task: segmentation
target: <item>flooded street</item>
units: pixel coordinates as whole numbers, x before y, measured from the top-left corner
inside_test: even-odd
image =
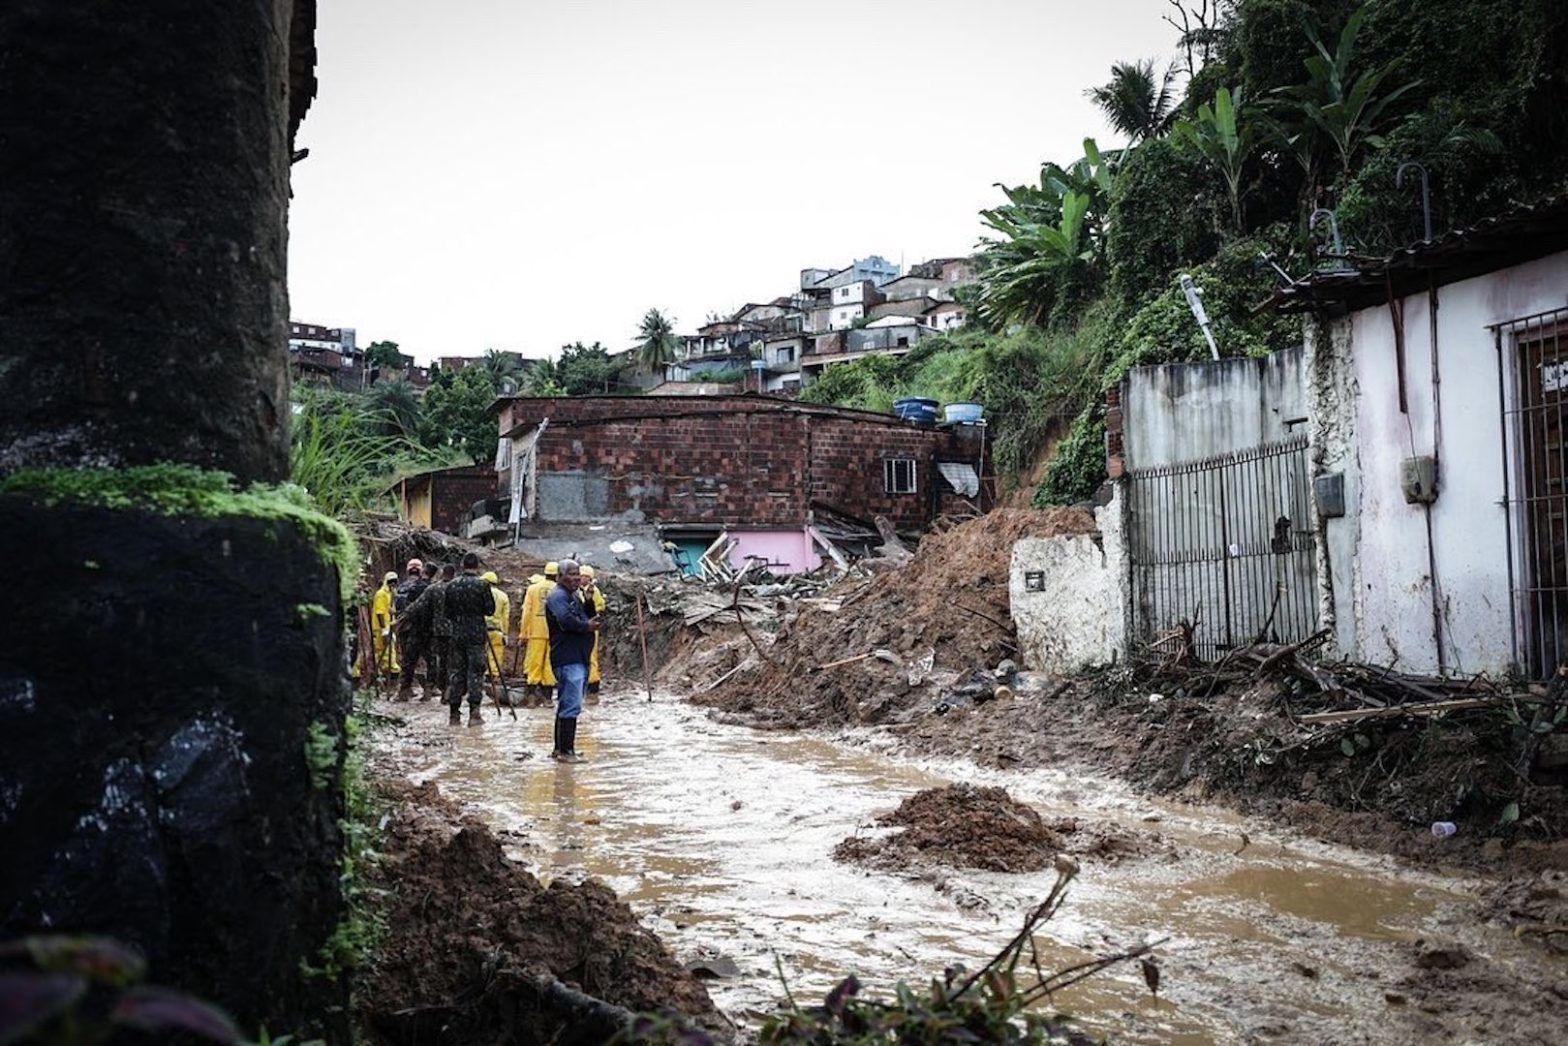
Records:
[[[919,984],[955,961],[974,967],[998,951],[1055,875],[920,870],[894,875],[834,862],[829,853],[846,836],[884,831],[871,823],[912,792],[958,781],[999,785],[1046,816],[1069,815],[1159,836],[1159,853],[1111,864],[1086,858],[1062,914],[1044,930],[1042,964],[1060,967],[1162,936],[1160,998],[1151,998],[1135,966],[1118,967],[1055,998],[1057,1008],[1077,1015],[1093,1031],[1131,1041],[1426,1041],[1439,1026],[1451,1041],[1510,1038],[1495,1016],[1508,1011],[1506,997],[1426,1004],[1410,957],[1415,939],[1464,944],[1488,982],[1563,977],[1564,968],[1475,917],[1473,881],[1396,868],[1381,858],[1287,837],[1218,810],[1150,802],[1115,782],[1043,771],[1002,772],[913,760],[890,751],[886,735],[854,734],[846,741],[725,726],[669,695],[653,702],[616,693],[586,712],[578,742],[589,763],[562,767],[547,760],[552,722],[548,710],[518,710],[518,720],[488,718],[481,729],[449,728],[443,708],[428,704],[382,706],[409,721],[371,734],[381,763],[419,782],[428,780],[495,829],[510,853],[543,879],[597,877],[610,884],[685,963],[704,960],[730,975],[708,983],[715,1002],[743,1027],[784,1000],[779,967],[798,1001],[814,1001],[851,971],[875,989],[904,978]]]

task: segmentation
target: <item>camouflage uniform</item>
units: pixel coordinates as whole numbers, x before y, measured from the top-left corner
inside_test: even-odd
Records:
[[[430,603],[431,628],[431,652],[427,660],[431,670],[426,682],[444,695],[449,682],[451,668],[450,655],[450,642],[452,634],[452,624],[446,608],[446,581],[433,583],[427,591],[425,600]]]
[[[417,664],[422,657],[426,665],[427,695],[435,658],[432,642],[431,601],[423,597],[434,586],[422,578],[399,587],[398,598],[407,600],[395,624],[402,656],[399,699],[406,700],[411,694]]]
[[[485,618],[495,612],[495,602],[489,584],[475,574],[464,572],[445,586],[446,615],[450,621],[448,701],[455,716],[460,708],[463,694],[468,694],[471,716],[476,717],[483,698],[482,686],[488,658],[488,635]]]

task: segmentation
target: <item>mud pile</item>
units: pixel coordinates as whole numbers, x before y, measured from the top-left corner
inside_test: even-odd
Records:
[[[1489,920],[1509,927],[1517,937],[1537,941],[1548,950],[1558,954],[1568,955],[1568,872],[1549,869],[1537,875],[1517,876],[1495,887],[1486,901],[1483,911]]]
[[[506,858],[496,837],[479,820],[463,817],[429,784],[419,786],[383,785],[390,809],[381,859],[369,872],[371,889],[386,892],[381,912],[387,936],[356,994],[361,1025],[376,1043],[574,1042],[593,1034],[543,990],[553,980],[634,1012],[679,1012],[715,1029],[722,1023],[703,987],[678,965],[662,944],[608,888],[596,882],[544,886],[525,869]]]
[[[828,599],[806,603],[784,620],[763,658],[718,689],[694,699],[764,724],[787,727],[883,722],[911,708],[933,704],[936,696],[921,662],[929,656],[932,668],[948,675],[991,666],[1017,653],[1008,592],[1012,546],[1020,537],[1088,533],[1096,528],[1091,514],[1083,509],[1058,508],[1046,510],[1000,509],[926,538],[905,566],[890,566],[857,589],[848,581],[830,590]],[[880,649],[892,658],[868,656]]]
[[[903,830],[876,838],[855,836],[844,840],[833,850],[834,859],[889,870],[909,867],[912,863],[1013,873],[1036,871],[1049,867],[1058,853],[1112,860],[1151,852],[1156,847],[1152,837],[1141,837],[1116,825],[1092,824],[1075,817],[1046,819],[998,787],[977,787],[962,783],[923,791],[907,797],[894,812],[877,819],[880,825]]]

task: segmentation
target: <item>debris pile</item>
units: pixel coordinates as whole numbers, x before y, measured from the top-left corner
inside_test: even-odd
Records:
[[[1156,837],[1107,823],[1093,824],[1076,817],[1042,818],[1034,809],[1011,798],[1003,788],[978,787],[962,783],[918,792],[905,799],[896,811],[877,819],[880,825],[903,830],[877,837],[855,836],[841,841],[833,852],[834,859],[888,870],[904,869],[915,863],[1013,873],[1035,871],[1050,867],[1057,855],[1085,856],[1110,862],[1151,853],[1159,847]]]
[[[1016,636],[1010,613],[1008,590],[1012,546],[1021,537],[1093,532],[1093,515],[1079,508],[1043,510],[1002,510],[931,533],[904,565],[874,569],[869,580],[861,580],[869,559],[818,598],[794,599],[786,608],[770,644],[760,635],[755,650],[738,649],[734,662],[752,661],[721,686],[697,699],[760,724],[790,727],[883,722],[919,707],[926,710],[939,703],[940,687],[973,670],[988,670],[1016,654]]]
[[[479,820],[463,817],[431,786],[387,785],[391,807],[383,844],[384,858],[370,868],[371,888],[384,894],[385,941],[359,985],[360,1018],[376,1042],[395,1043],[603,1041],[592,1025],[615,1020],[621,1012],[680,1012],[716,1028],[721,1021],[701,984],[677,964],[662,944],[605,885],[595,882],[543,885],[525,869],[506,858],[496,837]]]

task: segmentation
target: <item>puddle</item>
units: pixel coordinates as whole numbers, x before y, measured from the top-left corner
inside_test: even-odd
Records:
[[[920,985],[954,962],[977,966],[997,951],[1051,885],[1053,873],[1010,875],[970,871],[889,875],[831,861],[832,848],[914,791],[959,780],[1001,785],[1043,813],[1109,820],[1165,837],[1170,853],[1108,865],[1086,859],[1063,912],[1040,938],[1042,964],[1060,967],[1161,936],[1162,995],[1151,999],[1136,968],[1118,968],[1055,997],[1056,1008],[1075,1014],[1091,1032],[1147,1042],[1320,1041],[1420,1041],[1384,999],[1388,983],[1409,970],[1402,949],[1414,938],[1442,934],[1502,962],[1539,962],[1504,934],[1457,916],[1474,884],[1389,867],[1377,858],[1273,835],[1226,812],[1151,803],[1113,782],[1046,771],[1003,772],[900,758],[880,741],[846,745],[807,735],[762,733],[716,723],[671,697],[652,702],[612,694],[584,717],[578,744],[590,762],[570,768],[546,760],[553,725],[547,710],[518,710],[518,721],[488,719],[482,729],[448,728],[444,709],[416,703],[397,707],[410,726],[374,735],[414,780],[429,780],[498,830],[510,853],[544,878],[597,876],[613,887],[685,962],[716,954],[735,961],[741,975],[708,983],[715,1002],[742,1026],[783,1002],[779,967],[797,999],[818,999],[847,972],[877,990],[903,978]]]

